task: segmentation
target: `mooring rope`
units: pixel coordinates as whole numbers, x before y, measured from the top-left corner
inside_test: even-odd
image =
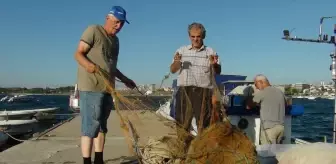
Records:
[[[10,134],[7,132],[3,130],[0,130],[0,132],[4,133],[5,134],[9,137],[13,139],[14,140],[21,142],[29,141],[29,139],[25,140],[19,139],[14,137]]]
[[[5,130],[7,129],[5,127],[3,131],[3,129],[0,129],[0,134],[1,132],[3,133],[14,140],[21,142],[29,141],[33,141],[32,139],[35,137],[32,137],[28,139],[19,139],[15,137]],[[75,113],[63,114],[58,114],[50,113],[40,112],[42,113],[38,113],[43,116],[49,115],[62,116],[74,116],[79,115],[79,113]],[[38,139],[40,137],[39,135]],[[55,126],[51,127],[52,128]]]

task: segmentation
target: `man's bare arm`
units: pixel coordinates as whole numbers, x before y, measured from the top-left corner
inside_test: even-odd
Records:
[[[221,65],[216,63],[212,65],[214,70],[215,74],[220,74],[221,72]]]
[[[127,77],[118,69],[116,69],[116,73],[115,76],[123,82],[127,80],[129,78]]]
[[[82,66],[90,73],[94,72],[95,66],[95,65],[86,58],[86,55],[89,51],[91,47],[86,43],[84,41],[80,41],[74,56],[77,62]]]
[[[246,108],[249,109],[256,108],[254,107],[259,106],[259,104],[254,102],[253,99],[254,98],[249,96],[247,97],[246,98],[246,102],[245,100],[246,104]]]
[[[255,93],[254,96],[248,96],[247,107],[248,105],[247,109],[250,109],[255,107],[260,106],[261,103],[264,98],[264,93],[263,91],[259,91]]]
[[[177,61],[173,63],[172,63],[170,67],[171,74],[172,73],[176,73],[181,67],[181,62],[177,62]]]

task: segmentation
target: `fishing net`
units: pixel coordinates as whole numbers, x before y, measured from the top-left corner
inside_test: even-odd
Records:
[[[142,164],[179,164],[228,164],[239,163],[243,164],[247,163],[251,164],[258,163],[257,158],[257,153],[255,147],[250,139],[240,130],[235,126],[231,125],[224,112],[220,101],[220,93],[218,89],[214,89],[212,99],[213,109],[211,113],[210,125],[206,129],[197,128],[197,136],[193,135],[181,125],[175,121],[156,114],[155,115],[162,123],[161,129],[165,128],[174,133],[170,134],[163,133],[156,136],[146,136],[146,134],[141,132],[142,130],[151,127],[143,127],[142,121],[148,121],[143,115],[143,113],[150,113],[154,114],[156,109],[151,104],[149,99],[147,103],[139,99],[135,98],[126,97],[114,89],[109,81],[109,74],[98,68],[95,72],[102,77],[107,85],[107,91],[112,95],[115,105],[116,112],[120,119],[120,125],[131,153],[138,158],[138,162]],[[185,117],[193,117],[192,112],[190,99],[186,97],[187,104]],[[176,130],[179,132],[177,136]],[[201,112],[201,117],[203,116]]]
[[[229,122],[221,122],[212,125],[208,128],[204,130],[202,134],[198,135],[192,142],[187,154],[186,163],[203,164],[209,163],[212,164],[234,164],[257,163],[256,154],[257,156],[254,146],[247,137],[244,133],[234,126],[230,125]]]

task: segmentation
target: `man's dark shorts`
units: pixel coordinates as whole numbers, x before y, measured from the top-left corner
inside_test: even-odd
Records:
[[[80,112],[82,120],[81,125],[81,135],[83,136],[87,136],[91,138],[95,138],[97,137],[99,132],[106,133],[107,133],[108,129],[107,128],[107,120],[109,117],[111,111],[114,107],[113,101],[111,95],[109,94],[98,92],[81,91],[79,92],[80,108]]]

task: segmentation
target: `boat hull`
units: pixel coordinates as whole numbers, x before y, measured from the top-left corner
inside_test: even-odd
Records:
[[[0,121],[0,129],[11,135],[17,135],[29,133],[33,131],[36,126],[36,125],[38,121],[35,119],[32,119],[28,120],[6,120]]]
[[[4,111],[0,112],[0,121],[13,120],[29,120],[33,118],[36,113],[35,111]]]
[[[7,137],[9,136],[4,133],[0,132],[0,147],[5,144],[6,144],[7,141],[9,137]]]
[[[38,120],[51,120],[56,118],[56,115],[55,114],[61,109],[57,107],[51,107],[53,108],[48,108],[38,109],[32,110],[38,112],[33,116]]]
[[[50,108],[33,109],[25,110],[16,110],[4,111],[0,112],[0,121],[3,120],[24,120],[28,119],[37,118],[38,120],[53,119],[55,118],[55,115],[52,114],[55,113],[61,108],[56,107],[52,107]]]

